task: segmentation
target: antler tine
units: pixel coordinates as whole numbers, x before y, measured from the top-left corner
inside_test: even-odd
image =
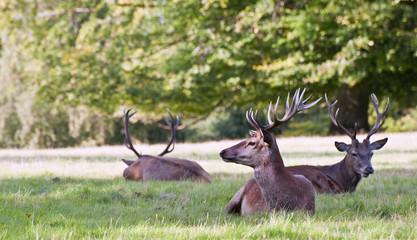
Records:
[[[279,100],[280,99],[278,95],[273,111],[274,120],[271,120],[271,115],[270,111],[271,112],[272,103],[271,101],[268,109],[267,117],[268,121],[268,124],[274,124],[275,120],[276,122],[277,117],[276,114],[277,116],[277,111]]]
[[[303,100],[303,96],[305,92],[305,89],[302,91],[300,96],[300,89],[297,89],[294,94],[291,103],[291,105],[289,104],[290,100],[290,94],[288,93],[286,101],[286,110],[284,116],[280,119],[277,118],[277,109],[279,100],[279,96],[277,99],[273,113],[273,120],[271,120],[271,113],[270,115],[271,109],[271,103],[268,109],[268,125],[264,125],[260,124],[261,128],[264,130],[269,130],[276,126],[277,126],[291,119],[298,112],[311,107],[315,105],[319,101],[322,99],[320,98],[314,102],[306,105],[303,105],[312,97],[310,96],[305,100]]]
[[[337,126],[342,129],[343,132],[349,136],[352,140],[356,139],[357,128],[357,124],[356,121],[354,127],[354,131],[353,133],[351,132],[345,127],[341,124],[337,117],[339,112],[339,108],[336,110],[335,117],[337,124]]]
[[[311,93],[310,96],[309,96],[304,100],[303,100],[302,104],[303,102],[303,104],[307,102],[311,99],[312,95]],[[320,99],[321,101],[321,98]]]
[[[170,122],[164,114],[163,117],[164,117],[166,124],[167,122],[167,125],[172,127],[173,124],[172,123],[174,120],[173,116],[170,110],[167,107],[167,110],[170,116],[171,120]],[[176,117],[177,121],[174,127],[176,128],[178,127],[180,122],[178,114]]]
[[[257,127],[258,129],[261,125],[262,126],[258,120],[258,110],[254,110],[256,111],[252,111],[250,117],[253,122]]]
[[[254,113],[253,110],[250,114],[250,117],[254,125],[252,125],[256,128],[254,129],[260,130],[258,129],[263,129],[263,125],[258,121],[258,116],[257,118],[258,113],[257,109]],[[264,135],[262,131],[260,131],[261,136],[263,137]]]
[[[293,117],[298,111],[299,113],[298,106],[301,102],[302,104],[302,100],[300,98],[300,89],[297,89],[294,94],[290,107],[288,107],[288,102],[289,96],[288,94],[286,106],[286,111],[282,119],[278,119],[279,122],[282,123],[287,121]],[[304,93],[305,92],[301,93],[304,94]],[[302,94],[301,97],[302,99]]]
[[[267,115],[268,123],[267,125],[264,125],[259,122],[257,118],[257,110],[254,115],[252,108],[246,112],[246,117],[248,122],[257,130],[261,129],[266,131],[271,129],[291,119],[298,112],[311,107],[315,105],[321,98],[310,104],[304,105],[312,96],[307,97],[307,99],[303,100],[303,96],[305,92],[305,88],[300,95],[300,89],[297,89],[294,94],[291,102],[291,106],[289,103],[290,95],[288,92],[286,103],[286,110],[284,116],[280,119],[278,119],[277,114],[277,110],[279,101],[279,97],[278,97],[274,108],[272,112],[273,119],[271,119],[272,102],[270,102]]]
[[[253,117],[253,112],[252,108],[248,111],[246,111],[246,118],[249,124],[257,130],[259,129],[259,126],[254,122]]]
[[[159,154],[158,156],[162,156],[173,151],[175,147],[175,139],[177,127],[179,126],[179,117],[177,114],[177,121],[175,125],[174,124],[174,118],[170,110],[167,107],[167,110],[170,116],[171,120],[170,122],[167,117],[164,114],[163,116],[167,124],[167,125],[171,127],[171,138],[167,146],[164,150],[164,151]]]
[[[287,121],[294,116],[297,110],[296,104],[297,106],[299,102],[299,90],[301,89],[297,89],[294,94],[293,98],[291,102],[291,104],[289,107],[289,101],[290,95],[288,92],[286,103],[286,110],[284,115],[281,119],[277,119],[275,116],[275,125],[273,126],[271,126],[271,128],[284,122]]]
[[[355,122],[354,133],[352,133],[341,124],[338,119],[337,116],[339,112],[339,108],[337,108],[335,113],[334,115],[332,110],[338,101],[336,99],[334,103],[330,105],[328,99],[327,100],[327,95],[325,92],[325,97],[326,103],[328,107],[328,110],[330,118],[333,124],[339,128],[347,135],[353,140],[356,139],[356,124]]]
[[[305,93],[306,89],[304,88],[300,95],[298,100],[302,102],[305,102],[302,100]]]
[[[387,103],[385,108],[381,114],[378,109],[379,105],[378,99],[374,93],[371,94],[371,99],[374,106],[377,114],[377,118],[374,125],[369,132],[366,138],[366,139],[370,140],[369,139],[374,133],[378,131],[378,130],[383,124],[385,120],[385,116],[384,118],[383,116],[387,110],[389,105],[389,98],[387,98]],[[381,121],[382,118],[382,123]]]
[[[335,126],[338,126],[333,114],[333,110],[332,112],[333,107],[337,104],[338,100],[335,100],[333,104],[329,104],[328,97],[327,99],[327,95],[325,92],[325,100],[328,107],[328,110],[330,118],[332,122]],[[336,111],[337,113],[339,109],[337,109]]]
[[[307,101],[303,101],[299,106],[298,111],[304,110],[310,108],[318,103],[322,98],[320,96],[320,98],[313,102],[309,104],[305,105],[303,104]],[[310,96],[309,96],[308,99],[312,97]]]
[[[130,135],[128,131],[128,126],[130,117],[134,115],[137,111],[134,112],[130,114],[129,113],[133,107],[131,107],[126,111],[125,112],[126,108],[124,108],[125,121],[124,124],[125,136],[124,143],[127,148],[134,152],[136,156],[140,158],[141,156],[142,155],[138,153],[134,147],[131,141]]]
[[[311,95],[304,100],[302,100],[306,89],[304,89],[300,96],[300,103],[296,106],[298,106],[297,109],[299,111],[307,109],[315,105],[322,99],[321,97],[315,101],[309,104],[305,105],[304,104],[313,96]]]
[[[252,126],[253,126],[251,123],[250,119],[249,118],[249,112],[251,109],[247,111],[246,110],[245,116],[248,123]]]
[[[284,116],[284,118],[286,114],[287,116],[287,113],[291,113],[293,110],[294,106],[297,105],[299,98],[299,89],[300,91],[299,87],[295,92],[293,96],[292,103],[291,101],[291,105],[290,107],[288,106],[289,104],[290,93],[288,93],[286,103],[286,111]],[[294,103],[295,103],[297,104],[294,105]],[[290,110],[291,108],[291,112]]]
[[[272,122],[270,115],[272,105],[272,101],[271,101],[268,108],[267,117],[268,123],[271,124]],[[279,100],[279,96],[277,100],[278,102]]]
[[[285,104],[286,108],[286,112],[290,111],[289,110],[289,103],[290,93],[288,92],[286,100],[286,106]],[[297,88],[296,93],[298,90]],[[294,101],[294,98],[293,99]]]
[[[251,108],[250,110],[246,111],[246,114],[245,114],[247,122],[253,127],[255,128],[255,127],[252,123],[249,117],[250,113],[250,111],[253,109]]]

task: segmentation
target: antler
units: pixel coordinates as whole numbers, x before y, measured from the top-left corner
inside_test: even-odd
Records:
[[[130,135],[128,131],[128,128],[129,118],[134,115],[137,111],[134,112],[130,114],[129,113],[133,107],[130,107],[126,112],[124,108],[125,122],[124,121],[125,138],[124,143],[126,147],[134,152],[136,156],[140,158],[141,156],[142,155],[138,153],[134,147],[131,141]]]
[[[179,119],[178,115],[176,124],[174,124],[174,119],[169,109],[167,107],[167,110],[170,116],[171,120],[170,122],[164,114],[164,116],[165,122],[166,120],[167,125],[171,127],[171,138],[167,146],[164,151],[159,154],[158,156],[162,156],[168,153],[172,152],[175,146],[175,139],[177,127],[178,127],[180,122]],[[172,148],[170,150],[170,148],[172,144]]]
[[[271,120],[271,114],[272,102],[270,103],[267,116],[268,118],[268,125],[262,125],[257,119],[257,111],[254,113],[251,108],[248,113],[246,111],[246,117],[249,123],[256,129],[261,129],[266,131],[271,129],[289,120],[296,114],[301,111],[309,108],[313,106],[322,99],[320,98],[312,103],[305,105],[305,103],[311,99],[311,95],[304,100],[303,101],[303,97],[305,92],[305,88],[300,95],[300,89],[297,89],[294,94],[290,107],[289,102],[290,94],[288,93],[286,104],[286,110],[284,116],[280,119],[277,118],[277,109],[279,101],[279,96],[277,99],[275,106],[273,110],[273,120]]]
[[[341,124],[337,118],[338,112],[339,112],[339,108],[338,107],[334,115],[332,110],[338,101],[336,99],[334,103],[330,105],[328,99],[327,100],[327,95],[325,92],[325,97],[326,103],[328,107],[328,110],[330,118],[333,124],[339,128],[347,135],[353,140],[356,139],[357,128],[357,124],[355,121],[354,132],[352,133],[346,128]]]
[[[378,99],[374,93],[371,94],[371,99],[374,106],[377,114],[377,118],[375,123],[371,130],[369,132],[366,138],[366,139],[370,140],[368,139],[376,132],[377,132],[380,127],[381,127],[385,120],[385,118],[383,118],[383,116],[387,110],[387,109],[389,105],[389,98],[387,98],[387,103],[385,108],[381,114],[378,109],[379,105]],[[381,121],[382,118],[382,123]]]

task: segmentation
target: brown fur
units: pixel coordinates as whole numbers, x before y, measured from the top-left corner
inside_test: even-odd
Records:
[[[303,176],[310,181],[317,193],[336,194],[347,192],[355,192],[358,184],[362,178],[362,176],[367,177],[369,173],[366,172],[366,168],[372,167],[370,162],[372,154],[372,150],[376,150],[382,148],[388,139],[383,139],[370,144],[365,141],[362,143],[356,142],[350,146],[350,151],[361,152],[362,158],[354,157],[348,153],[343,160],[336,164],[327,166],[318,166],[304,165],[285,167],[292,174],[302,175]],[[266,210],[266,199],[261,193],[259,184],[251,178],[238,192],[242,192],[242,196],[238,198],[233,197],[233,198],[226,207],[225,211],[229,213],[238,213],[244,215],[248,213],[241,211],[231,211],[231,209],[251,209],[253,206],[246,206],[254,202],[256,202],[258,206],[264,206],[264,208],[257,208],[254,212]],[[245,199],[245,201],[239,201],[239,199]]]
[[[141,180],[161,180],[165,181],[178,180],[188,180],[204,182],[211,182],[211,177],[200,165],[195,162],[183,159],[154,156],[144,155],[137,160],[124,170],[123,176],[127,179],[132,180],[140,181]]]
[[[256,198],[250,196],[262,196],[261,190],[258,184],[254,178],[252,178],[237,192],[226,207],[224,212],[233,213],[237,213],[243,215],[253,214],[253,213],[265,211],[267,210],[267,204],[264,198]]]
[[[356,188],[362,177],[367,177],[374,172],[371,161],[373,150],[381,149],[387,142],[387,138],[370,143],[370,137],[380,128],[383,123],[383,116],[389,105],[389,99],[387,99],[387,105],[381,114],[378,109],[379,104],[375,95],[371,93],[371,98],[377,113],[377,118],[374,125],[363,142],[359,142],[356,138],[356,126],[353,133],[349,132],[337,119],[332,110],[337,102],[337,99],[332,105],[328,102],[327,95],[325,95],[326,102],[328,107],[329,115],[333,123],[346,133],[352,140],[351,144],[335,142],[335,145],[338,150],[347,153],[344,159],[337,164],[326,166],[318,166],[304,165],[287,167],[286,169],[292,174],[302,175],[311,182],[316,192],[321,193],[333,194],[356,191]],[[260,206],[264,206],[268,199],[263,195],[258,193],[262,187],[251,179],[238,191],[244,194],[238,198],[233,198],[226,207],[225,211],[229,213],[235,213],[246,214],[242,211],[232,211],[230,210],[238,207],[241,209],[247,209],[251,207],[246,205],[255,202]],[[245,203],[238,199],[246,199]]]
[[[236,145],[221,151],[220,156],[227,162],[233,162],[253,167],[255,179],[251,179],[245,186],[237,192],[225,209],[226,212],[235,212],[244,215],[267,210],[271,211],[290,210],[304,210],[313,213],[315,208],[315,200],[313,186],[304,176],[291,174],[285,167],[274,137],[265,131],[262,134],[259,129],[252,137]],[[263,198],[259,197],[251,197],[254,196],[264,196]]]
[[[225,212],[238,212],[241,214],[249,214],[254,212],[267,210],[271,211],[292,210],[300,210],[313,213],[315,209],[315,199],[313,187],[310,181],[301,175],[292,174],[285,167],[275,139],[268,131],[288,121],[296,114],[300,111],[307,109],[315,105],[320,99],[306,105],[311,96],[303,100],[305,89],[300,93],[300,89],[297,89],[293,95],[291,106],[289,106],[289,93],[287,97],[285,115],[280,119],[277,118],[277,111],[279,96],[273,110],[271,102],[268,111],[268,125],[263,125],[257,119],[257,111],[250,110],[246,112],[246,118],[249,124],[257,130],[251,132],[250,138],[220,152],[222,159],[227,162],[232,162],[245,165],[254,168],[254,176],[256,181],[250,180],[233,198],[227,206]],[[272,109],[273,119],[270,116]]]
[[[131,141],[128,129],[129,118],[135,114],[135,112],[130,114],[131,108],[126,112],[125,110],[125,144],[127,148],[133,151],[138,158],[136,161],[126,160],[122,160],[129,166],[124,170],[123,175],[126,179],[138,181],[143,180],[158,180],[167,181],[178,180],[176,181],[189,180],[211,183],[211,176],[197,163],[189,160],[167,157],[162,156],[173,151],[176,130],[179,125],[179,118],[177,115],[177,121],[175,125],[174,119],[169,109],[167,109],[171,119],[171,122],[164,116],[166,123],[171,129],[171,139],[164,151],[157,156],[143,155],[139,154],[134,147]]]

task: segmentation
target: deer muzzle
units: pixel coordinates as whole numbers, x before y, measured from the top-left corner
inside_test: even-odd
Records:
[[[369,175],[374,173],[374,171],[373,167],[366,167],[363,172],[362,175],[363,177],[367,178]]]
[[[226,150],[222,150],[219,154],[220,156],[223,160],[223,161],[227,162],[231,162],[232,159],[229,157],[227,157],[227,153]]]

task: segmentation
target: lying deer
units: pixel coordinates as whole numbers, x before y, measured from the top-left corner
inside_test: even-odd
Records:
[[[328,166],[313,166],[307,165],[293,166],[285,168],[291,173],[303,175],[311,182],[316,192],[332,194],[347,192],[354,192],[359,182],[363,177],[367,177],[374,172],[371,161],[373,150],[381,149],[387,142],[387,138],[370,143],[370,137],[380,128],[384,121],[381,120],[389,105],[389,98],[387,104],[382,114],[378,111],[379,104],[376,96],[372,93],[371,98],[377,113],[377,118],[374,125],[363,142],[359,142],[356,138],[356,126],[353,133],[348,130],[338,121],[337,117],[338,109],[334,115],[332,109],[337,101],[330,105],[325,94],[326,101],[329,113],[332,122],[351,138],[352,142],[349,144],[339,142],[335,142],[335,145],[338,150],[347,153],[344,159],[338,163]],[[266,209],[266,199],[262,195],[258,184],[255,179],[251,179],[238,191],[226,207],[225,211],[229,213],[235,213],[246,214],[246,209],[254,209],[257,211],[262,211]]]
[[[275,138],[268,131],[290,120],[298,112],[311,107],[315,105],[321,98],[310,104],[304,105],[312,96],[303,101],[304,89],[301,95],[298,88],[294,94],[291,106],[289,106],[289,96],[288,94],[286,105],[286,110],[282,119],[277,119],[277,109],[279,98],[276,103],[273,113],[274,119],[270,119],[271,103],[268,110],[268,125],[262,125],[257,118],[257,112],[253,113],[252,109],[246,112],[247,121],[257,130],[251,132],[251,137],[235,145],[220,152],[220,155],[225,162],[232,162],[245,165],[254,168],[254,176],[256,180],[249,181],[234,197],[226,208],[227,213],[237,211],[243,215],[249,214],[260,211],[301,210],[313,213],[315,208],[315,199],[313,187],[310,181],[302,175],[294,174],[290,173],[285,167]],[[256,194],[257,198],[246,197],[246,188],[250,188],[254,186],[258,186]]]
[[[130,113],[130,108],[125,114],[125,120],[124,124],[125,134],[125,146],[129,149],[133,151],[138,158],[136,161],[127,160],[123,159],[123,160],[128,166],[124,171],[123,175],[126,179],[139,181],[140,180],[186,180],[188,179],[194,181],[206,182],[210,183],[212,181],[210,174],[205,171],[198,163],[183,159],[163,157],[166,153],[172,152],[175,146],[174,142],[177,128],[179,125],[179,118],[177,115],[177,121],[174,125],[174,119],[169,109],[167,109],[171,119],[171,121],[169,121],[164,114],[165,121],[171,128],[171,138],[165,150],[157,156],[143,155],[139,154],[134,147],[131,141],[128,129],[129,118],[137,112]]]

